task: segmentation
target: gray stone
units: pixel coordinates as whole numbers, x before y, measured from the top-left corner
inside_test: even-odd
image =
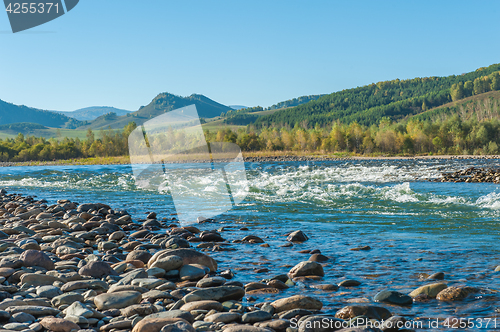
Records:
[[[207,316],[203,319],[207,322],[219,323],[220,322],[225,323],[229,323],[233,322],[238,321],[242,318],[241,314],[233,312],[225,312],[221,313],[215,313],[211,315]]]
[[[374,300],[374,301],[378,302],[382,302],[394,304],[399,305],[410,305],[413,303],[413,299],[409,296],[405,294],[400,293],[396,291],[385,290],[375,295]]]
[[[83,276],[89,276],[95,278],[101,278],[106,277],[110,275],[117,275],[117,272],[113,270],[109,264],[105,262],[101,261],[92,261],[87,264],[80,269],[78,273]]]
[[[24,312],[20,312],[13,315],[12,314],[11,320],[15,321],[13,322],[24,323],[31,323],[35,322],[36,318],[32,315]]]
[[[56,281],[61,281],[61,279],[57,277],[45,274],[26,273],[21,276],[21,283],[24,284],[31,286],[38,286],[51,285]]]
[[[249,312],[244,314],[241,319],[242,323],[246,323],[253,324],[257,322],[260,322],[272,319],[272,315],[268,312],[260,310],[256,310],[256,311]]]
[[[300,295],[296,295],[290,297],[277,300],[271,303],[277,313],[294,309],[319,310],[323,307],[322,302],[314,298],[308,296]]]
[[[68,305],[73,303],[77,301],[82,302],[84,301],[84,296],[79,293],[73,292],[69,292],[71,293],[66,293],[53,298],[51,302],[51,303],[54,307],[58,307],[62,305]]]
[[[190,312],[189,311],[179,310],[172,310],[168,311],[165,311],[151,314],[145,317],[145,319],[172,318],[181,318],[185,320],[191,324],[194,322],[194,318]]]
[[[210,278],[206,278],[200,279],[197,283],[196,287],[203,288],[220,286],[224,284],[226,281],[226,279],[222,277],[208,277]]]
[[[245,291],[242,287],[234,286],[217,286],[219,287],[214,287],[196,290],[186,295],[185,295],[183,299],[185,303],[197,301],[208,300],[222,301],[235,300],[240,300],[245,295]]]
[[[180,321],[173,324],[164,325],[160,331],[161,332],[196,332],[196,331],[192,326],[185,322]]]
[[[181,280],[188,280],[193,281],[198,280],[204,277],[206,273],[207,273],[211,272],[209,268],[198,264],[186,264],[188,265],[183,265],[179,271],[179,275]]]
[[[297,231],[295,231],[289,234],[287,238],[287,241],[292,242],[303,242],[307,240],[309,240],[308,239],[307,235],[303,232],[299,230]]]
[[[107,293],[98,295],[94,299],[95,306],[100,310],[115,309],[119,309],[126,308],[127,306],[139,303],[142,299],[141,293],[134,291],[121,291],[123,292]]]
[[[29,329],[29,324],[23,323],[18,323],[17,322],[13,323],[5,324],[3,327],[4,330],[21,331],[28,329]]]
[[[173,256],[169,256],[161,258],[155,261],[150,267],[153,268],[160,268],[164,270],[165,271],[176,270],[180,268],[183,264],[183,260],[182,258],[178,256],[172,255]]]
[[[48,255],[41,251],[37,250],[27,250],[22,253],[19,259],[23,262],[24,266],[30,267],[33,266],[38,266],[43,268],[47,270],[54,270],[54,262],[50,259]]]
[[[324,276],[324,271],[322,265],[316,262],[308,261],[304,261],[298,264],[289,271],[289,275],[293,278],[301,276],[320,276],[320,277]]]
[[[94,312],[78,301],[77,301],[73,303],[67,308],[63,311],[67,314],[65,315],[76,316],[81,316],[87,318],[91,318],[94,314]]]
[[[54,316],[59,315],[60,311],[54,308],[42,306],[20,305],[22,306],[11,306],[6,309],[6,311],[12,315],[21,312],[27,313],[32,315],[36,317],[43,316]]]
[[[170,256],[180,256],[183,260],[183,265],[188,264],[198,264],[206,266],[211,269],[209,270],[214,273],[217,269],[217,262],[211,257],[196,250],[192,249],[186,249],[168,249],[160,251],[154,254],[152,258],[148,261],[148,267],[152,267],[155,262],[160,259]],[[161,268],[161,266],[157,266]]]
[[[48,286],[41,286],[37,288],[36,292],[38,296],[47,298],[52,299],[52,298],[62,294],[62,292],[60,288],[50,285],[46,285]]]

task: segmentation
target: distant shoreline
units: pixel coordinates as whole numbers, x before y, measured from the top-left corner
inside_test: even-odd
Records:
[[[478,160],[482,159],[487,160],[491,160],[500,159],[500,155],[431,155],[409,156],[360,156],[338,155],[293,155],[289,154],[277,155],[263,155],[253,152],[244,156],[244,162],[273,162],[302,161],[336,161],[359,160],[430,160],[434,159],[461,160],[471,159]],[[128,157],[124,156],[112,157],[88,158],[50,161],[3,162],[0,162],[0,167],[44,166],[63,166],[86,165],[129,165],[130,161]],[[198,162],[196,161],[188,161],[191,162]]]

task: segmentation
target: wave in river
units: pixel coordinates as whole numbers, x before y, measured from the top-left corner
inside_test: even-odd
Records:
[[[490,188],[488,192],[476,192],[472,195],[461,190],[440,193],[431,189],[441,184],[421,182],[417,179],[436,176],[442,171],[442,165],[428,162],[402,163],[379,163],[372,164],[368,163],[354,164],[350,163],[330,165],[321,163],[301,165],[263,163],[247,165],[248,186],[249,192],[244,204],[261,202],[266,203],[299,203],[344,209],[355,206],[372,208],[383,213],[391,213],[400,206],[419,208],[423,206],[436,209],[442,207],[472,207],[491,210],[500,210],[500,195],[495,187],[483,187]],[[76,166],[61,168],[14,168],[4,169],[0,178],[0,187],[62,189],[90,191],[138,192],[129,166],[88,167]],[[213,181],[213,186],[205,186],[204,192],[198,194],[205,195],[219,187],[222,178],[213,177],[213,179],[201,181],[206,185]],[[246,189],[232,194],[237,197],[247,194]],[[168,186],[164,186],[164,192],[168,192]],[[430,187],[422,189],[423,183]],[[468,187],[462,184],[460,188]],[[189,191],[189,186],[184,187]]]

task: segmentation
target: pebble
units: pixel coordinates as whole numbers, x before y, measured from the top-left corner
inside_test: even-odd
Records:
[[[330,263],[333,259],[322,254],[320,250],[306,247],[310,238],[301,230],[290,231],[285,245],[276,244],[272,233],[252,234],[250,224],[246,227],[225,225],[216,231],[212,229],[215,221],[206,219],[200,227],[171,225],[158,220],[154,212],[149,213],[146,220],[135,220],[126,212],[101,203],[74,203],[65,199],[54,204],[0,191],[0,329],[30,332],[111,331],[155,332],[208,331],[241,332],[300,332],[321,330],[293,329],[290,323],[293,318],[306,322],[317,322],[326,317],[332,320],[350,320],[356,318],[384,320],[383,332],[391,331],[386,322],[406,321],[404,317],[392,315],[390,310],[372,303],[389,304],[388,308],[402,308],[397,306],[445,301],[448,306],[482,290],[468,286],[450,287],[443,283],[428,284],[417,288],[408,295],[392,290],[377,289],[374,293],[368,276],[363,283],[347,278],[337,285],[327,283],[334,279],[344,279],[345,253],[336,254],[336,265]],[[227,255],[235,250],[234,266],[219,266],[215,258]],[[284,254],[278,271],[266,255],[274,250]],[[248,250],[256,255],[255,261],[243,262],[238,261],[238,250]],[[310,256],[307,261],[291,261],[287,256],[296,253],[293,247]],[[436,273],[421,280],[443,280],[444,273]],[[319,296],[332,298],[332,304],[325,308]],[[350,249],[356,251],[371,250],[365,245]],[[333,308],[340,308],[333,317],[325,314]],[[348,251],[358,259],[363,259],[365,255]],[[351,331],[370,331],[359,325]],[[340,287],[358,287],[337,292]],[[251,234],[242,238],[241,231]],[[374,295],[373,302],[365,297]],[[395,309],[400,315],[406,312]],[[325,276],[328,281],[320,283]]]

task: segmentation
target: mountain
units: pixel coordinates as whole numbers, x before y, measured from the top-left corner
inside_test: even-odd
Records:
[[[230,108],[234,110],[238,110],[247,108],[247,106],[239,105],[229,105]]]
[[[0,125],[4,125],[9,124],[25,122],[35,123],[44,126],[56,128],[65,128],[72,129],[83,125],[85,123],[72,118],[71,118],[63,114],[56,112],[33,108],[22,105],[17,105],[0,100]]]
[[[105,114],[113,112],[119,116],[125,115],[132,112],[129,111],[112,107],[102,106],[94,106],[80,109],[73,111],[68,112],[60,111],[56,112],[61,113],[69,117],[82,121],[91,121]]]
[[[202,95],[196,94],[186,97],[179,96],[168,93],[162,93],[157,96],[147,105],[142,107],[137,111],[129,113],[125,115],[119,116],[115,113],[110,113],[100,116],[80,129],[90,128],[95,129],[104,128],[121,129],[131,121],[135,121],[138,126],[150,119],[172,110],[195,104],[200,118],[213,118],[221,115],[221,113],[231,110],[231,108],[216,102]]]
[[[500,64],[495,64],[488,67],[480,68],[473,72],[445,77],[428,77],[405,80],[396,80],[380,82],[360,87],[344,90],[320,97],[307,103],[293,107],[277,111],[271,114],[258,117],[254,123],[257,127],[276,126],[293,126],[297,124],[312,126],[318,125],[325,126],[337,121],[344,123],[356,122],[362,125],[368,126],[379,123],[382,118],[387,117],[393,120],[400,120],[425,111],[431,108],[440,106],[452,101],[452,87],[461,87],[463,95],[464,86],[469,86],[470,93],[479,94],[492,90],[500,90],[499,74]]]

